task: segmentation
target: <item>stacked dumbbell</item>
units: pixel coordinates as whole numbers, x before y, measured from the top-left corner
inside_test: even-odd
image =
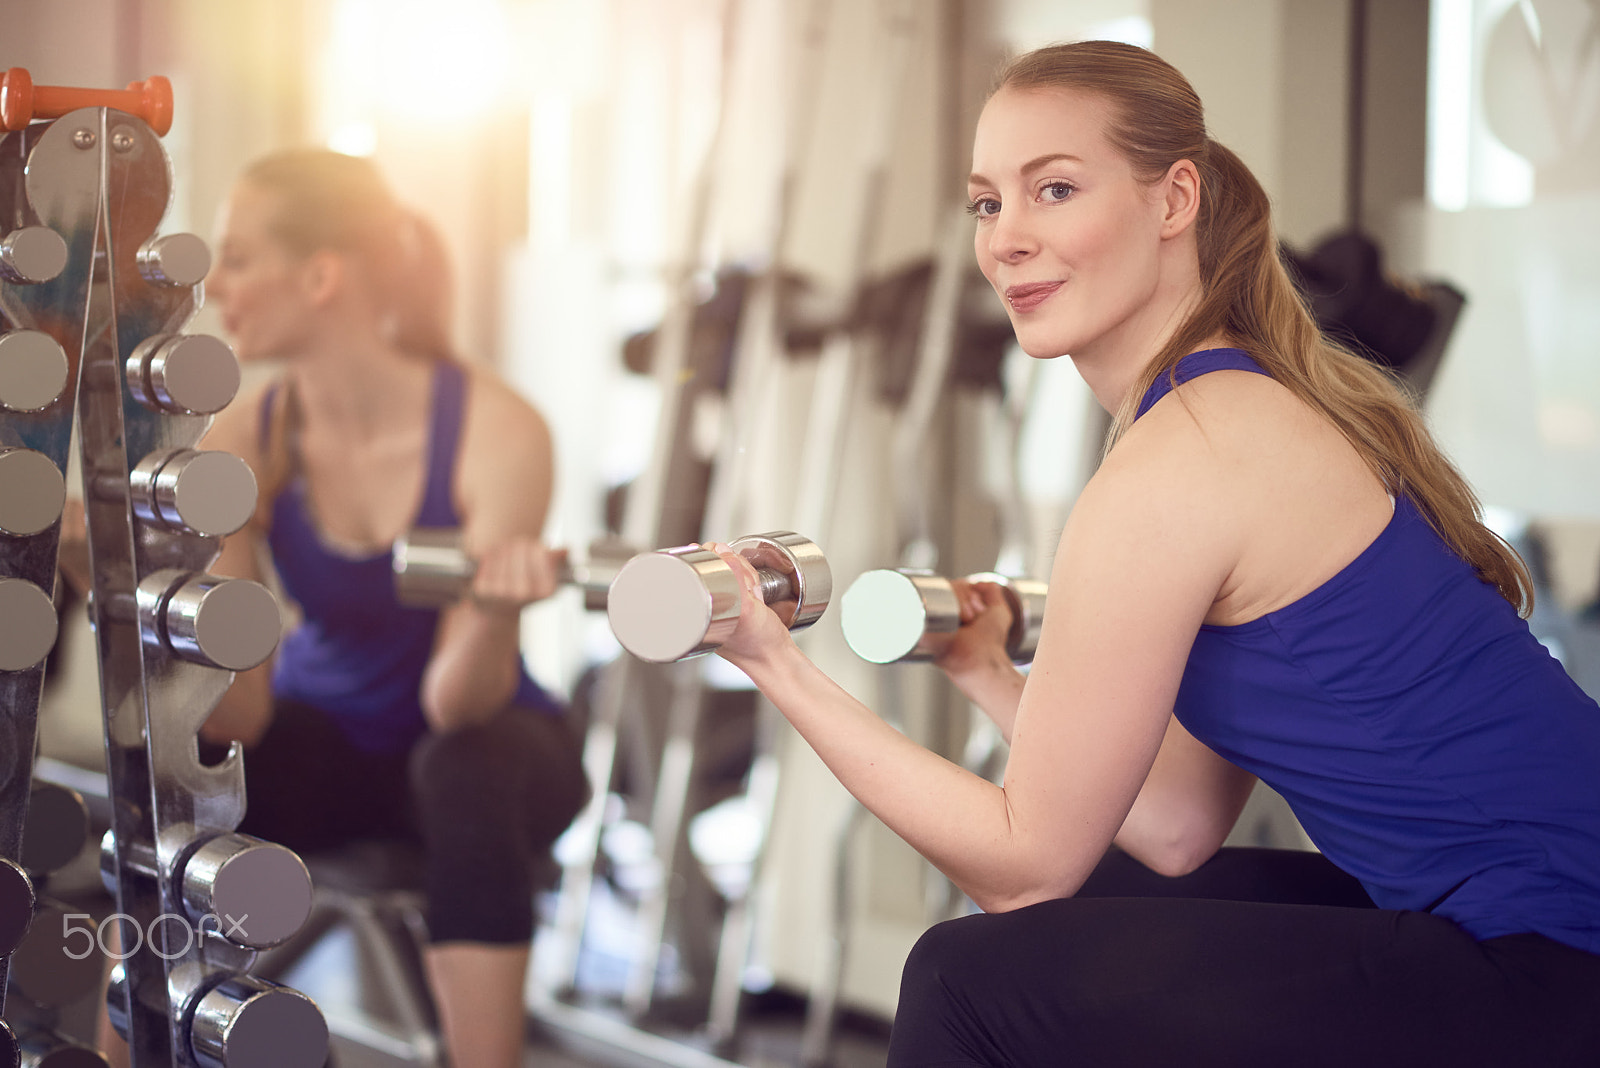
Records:
[[[639,659],[656,663],[674,662],[714,651],[730,637],[738,624],[741,587],[737,573],[717,553],[693,545],[640,554],[629,560],[617,574],[608,594],[608,617],[613,632],[622,646]],[[738,538],[729,547],[756,567],[762,598],[791,630],[801,630],[816,621],[824,612],[832,596],[831,573],[823,553],[812,541],[790,531],[777,531]]]
[[[413,528],[394,543],[391,556],[397,599],[407,607],[439,608],[452,604],[468,595],[478,564],[463,550],[459,528]],[[609,586],[621,566],[636,553],[618,539],[608,537],[592,541],[583,560],[562,559],[557,576],[558,583],[581,589],[587,610],[605,611]]]
[[[45,660],[57,637],[58,623],[52,598],[73,412],[71,397],[73,369],[61,342],[33,321],[51,301],[68,259],[68,245],[53,228],[13,213],[0,223],[0,461],[0,1009],[6,1009],[8,980],[29,978],[17,971],[49,921],[35,882],[42,876],[37,856],[25,856],[38,705]],[[0,1065],[16,1065],[21,1054],[19,1036],[0,1022]],[[12,999],[10,1008],[21,1013],[41,990],[34,977],[29,991]],[[8,1012],[23,1040],[29,1038],[33,1023]],[[11,165],[8,151],[6,170],[21,177]]]
[[[101,957],[96,947],[83,945],[93,935],[85,914],[49,896],[49,876],[77,858],[88,842],[90,821],[87,808],[80,794],[57,783],[36,779],[32,783],[21,862],[39,891],[32,923],[11,954],[9,1017],[15,1027],[23,1068],[104,1068],[106,1061],[96,1052],[57,1031],[63,1010],[97,994],[102,979]]]
[[[303,920],[311,891],[304,867],[290,851],[233,833],[244,813],[243,768],[236,751],[218,765],[199,764],[194,737],[236,672],[265,661],[275,647],[281,622],[273,596],[257,584],[208,574],[223,536],[241,527],[256,507],[255,478],[238,458],[197,448],[213,414],[233,400],[239,371],[228,346],[213,338],[179,332],[197,308],[210,253],[195,235],[153,233],[170,200],[171,176],[159,136],[171,121],[171,89],[159,78],[114,94],[32,85],[25,72],[11,70],[0,81],[0,161],[0,187],[13,190],[9,233],[0,234],[0,356],[0,432],[0,462],[0,524],[15,532],[0,539],[0,618],[32,632],[54,629],[19,579],[48,590],[60,533],[59,485],[77,407],[92,585],[90,611],[100,663],[112,825],[103,853],[107,883],[117,897],[118,942],[93,931],[97,952],[116,945],[122,958],[108,1002],[136,1065],[321,1065],[326,1055],[327,1027],[309,998],[249,976],[257,952]],[[15,679],[36,679],[39,668],[0,670],[0,709],[15,710]],[[7,634],[0,641],[19,660],[49,646],[42,637],[25,649]],[[44,583],[16,569],[48,556]],[[24,743],[14,750],[32,756],[31,708]],[[0,832],[0,858],[11,855]]]
[[[846,642],[858,656],[875,663],[933,661],[947,649],[961,624],[959,606],[952,579],[916,569],[884,569],[862,573],[841,598],[841,624]],[[1012,624],[1006,642],[1006,651],[1014,663],[1031,662],[1036,649],[1045,606],[1046,583],[1033,579],[1008,577],[988,572],[966,576],[967,583],[990,582],[1000,586],[1011,612]]]

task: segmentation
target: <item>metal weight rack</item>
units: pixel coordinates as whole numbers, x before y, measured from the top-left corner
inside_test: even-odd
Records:
[[[0,81],[0,379],[0,1010],[10,955],[36,917],[35,886],[23,860],[44,662],[58,631],[53,600],[72,430],[76,416],[92,583],[88,601],[100,672],[111,827],[102,846],[102,875],[116,899],[116,913],[100,929],[60,932],[64,951],[92,935],[98,949],[118,957],[106,998],[112,1023],[126,1039],[134,1068],[221,1068],[225,1065],[321,1066],[328,1055],[326,1022],[309,997],[250,975],[258,951],[290,938],[310,910],[311,885],[304,864],[288,849],[235,833],[244,811],[244,769],[237,745],[215,766],[200,763],[196,733],[238,672],[263,662],[276,647],[281,621],[273,595],[259,584],[207,574],[224,536],[245,524],[257,504],[254,475],[237,456],[196,448],[214,415],[231,401],[240,383],[237,361],[223,341],[181,332],[201,303],[210,252],[192,233],[157,234],[171,194],[170,164],[160,141],[172,119],[171,86],[159,76],[117,92],[38,86],[18,67]],[[15,1068],[27,1054],[0,1024],[0,1068]]]

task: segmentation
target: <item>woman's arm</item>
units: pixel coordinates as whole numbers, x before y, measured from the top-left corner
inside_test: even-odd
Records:
[[[478,564],[470,596],[443,611],[435,644],[422,681],[421,706],[432,728],[443,731],[485,720],[504,707],[514,694],[520,671],[519,624],[522,608],[555,592],[559,557],[539,543],[552,489],[552,444],[546,423],[534,409],[488,373],[472,371],[469,378],[468,405],[457,472],[457,504],[463,520],[463,545]]]
[[[1212,856],[1234,826],[1256,778],[1221,758],[1194,737],[1173,717],[1169,722],[1157,756],[1114,842],[1156,872],[1171,876],[1187,874]],[[997,585],[955,582],[963,624],[946,652],[936,661],[958,688],[994,722],[1008,744],[1025,685],[1025,676],[1013,666],[1004,648],[1011,621],[1008,606]]]
[[[213,574],[261,582],[267,513],[276,489],[265,480],[265,458],[260,448],[259,419],[262,389],[257,389],[240,398],[217,416],[202,441],[204,449],[226,451],[242,458],[258,479],[258,505],[256,514],[244,528],[224,539],[220,553],[210,569]],[[236,740],[249,747],[263,736],[272,718],[271,681],[273,658],[256,667],[239,673],[201,728],[200,738],[222,745]]]
[[[274,658],[270,658],[261,665],[238,673],[201,728],[199,736],[207,741],[222,744],[237,740],[245,746],[255,745],[266,731],[272,719],[272,701],[271,680]],[[257,533],[251,525],[225,539],[223,548],[211,570],[215,574],[261,582],[262,576],[257,561],[258,546]]]
[[[1039,647],[1017,708],[1003,787],[991,784],[908,740],[835,685],[801,655],[771,613],[747,592],[740,628],[721,652],[750,675],[855,796],[989,912],[1074,893],[1123,825],[1161,748],[1193,637],[1238,558],[1241,534],[1222,474],[1197,426],[1187,419],[1152,420],[1125,437],[1081,496],[1067,524],[1055,564]],[[754,571],[740,562],[749,585]]]
[[[1190,873],[1216,853],[1236,823],[1256,781],[1254,776],[1225,760],[1191,735],[1173,716],[1169,722],[1154,764],[1114,840],[1118,846],[1157,873],[1173,877]]]

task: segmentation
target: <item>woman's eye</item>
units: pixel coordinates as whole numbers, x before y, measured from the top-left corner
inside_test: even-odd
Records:
[[[991,197],[979,197],[969,202],[966,207],[967,213],[981,219],[991,217],[999,212],[1000,206],[998,201]]]
[[[1066,182],[1053,182],[1045,185],[1041,191],[1042,198],[1048,201],[1063,201],[1069,198],[1075,190],[1074,186]]]

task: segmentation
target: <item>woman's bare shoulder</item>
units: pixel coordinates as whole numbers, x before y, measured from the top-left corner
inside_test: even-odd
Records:
[[[1177,387],[1141,417],[1124,438],[1150,454],[1173,450],[1172,461],[1199,461],[1219,475],[1242,479],[1249,486],[1269,472],[1324,465],[1350,449],[1348,442],[1325,416],[1280,382],[1268,376],[1245,370],[1224,370],[1201,375]]]
[[[265,399],[268,393],[280,391],[282,380],[280,374],[272,373],[253,378],[245,384],[229,405],[216,414],[202,440],[205,448],[227,451],[239,456],[254,466],[263,456],[263,432],[262,421],[265,414]]]
[[[486,445],[498,441],[501,448],[518,446],[544,448],[549,447],[549,428],[544,416],[535,406],[493,370],[482,366],[466,365],[468,385],[468,426]]]
[[[542,528],[552,487],[554,461],[552,436],[547,423],[537,408],[490,369],[469,366],[466,421],[458,467],[457,503],[470,527],[486,522],[489,529],[537,532]]]

